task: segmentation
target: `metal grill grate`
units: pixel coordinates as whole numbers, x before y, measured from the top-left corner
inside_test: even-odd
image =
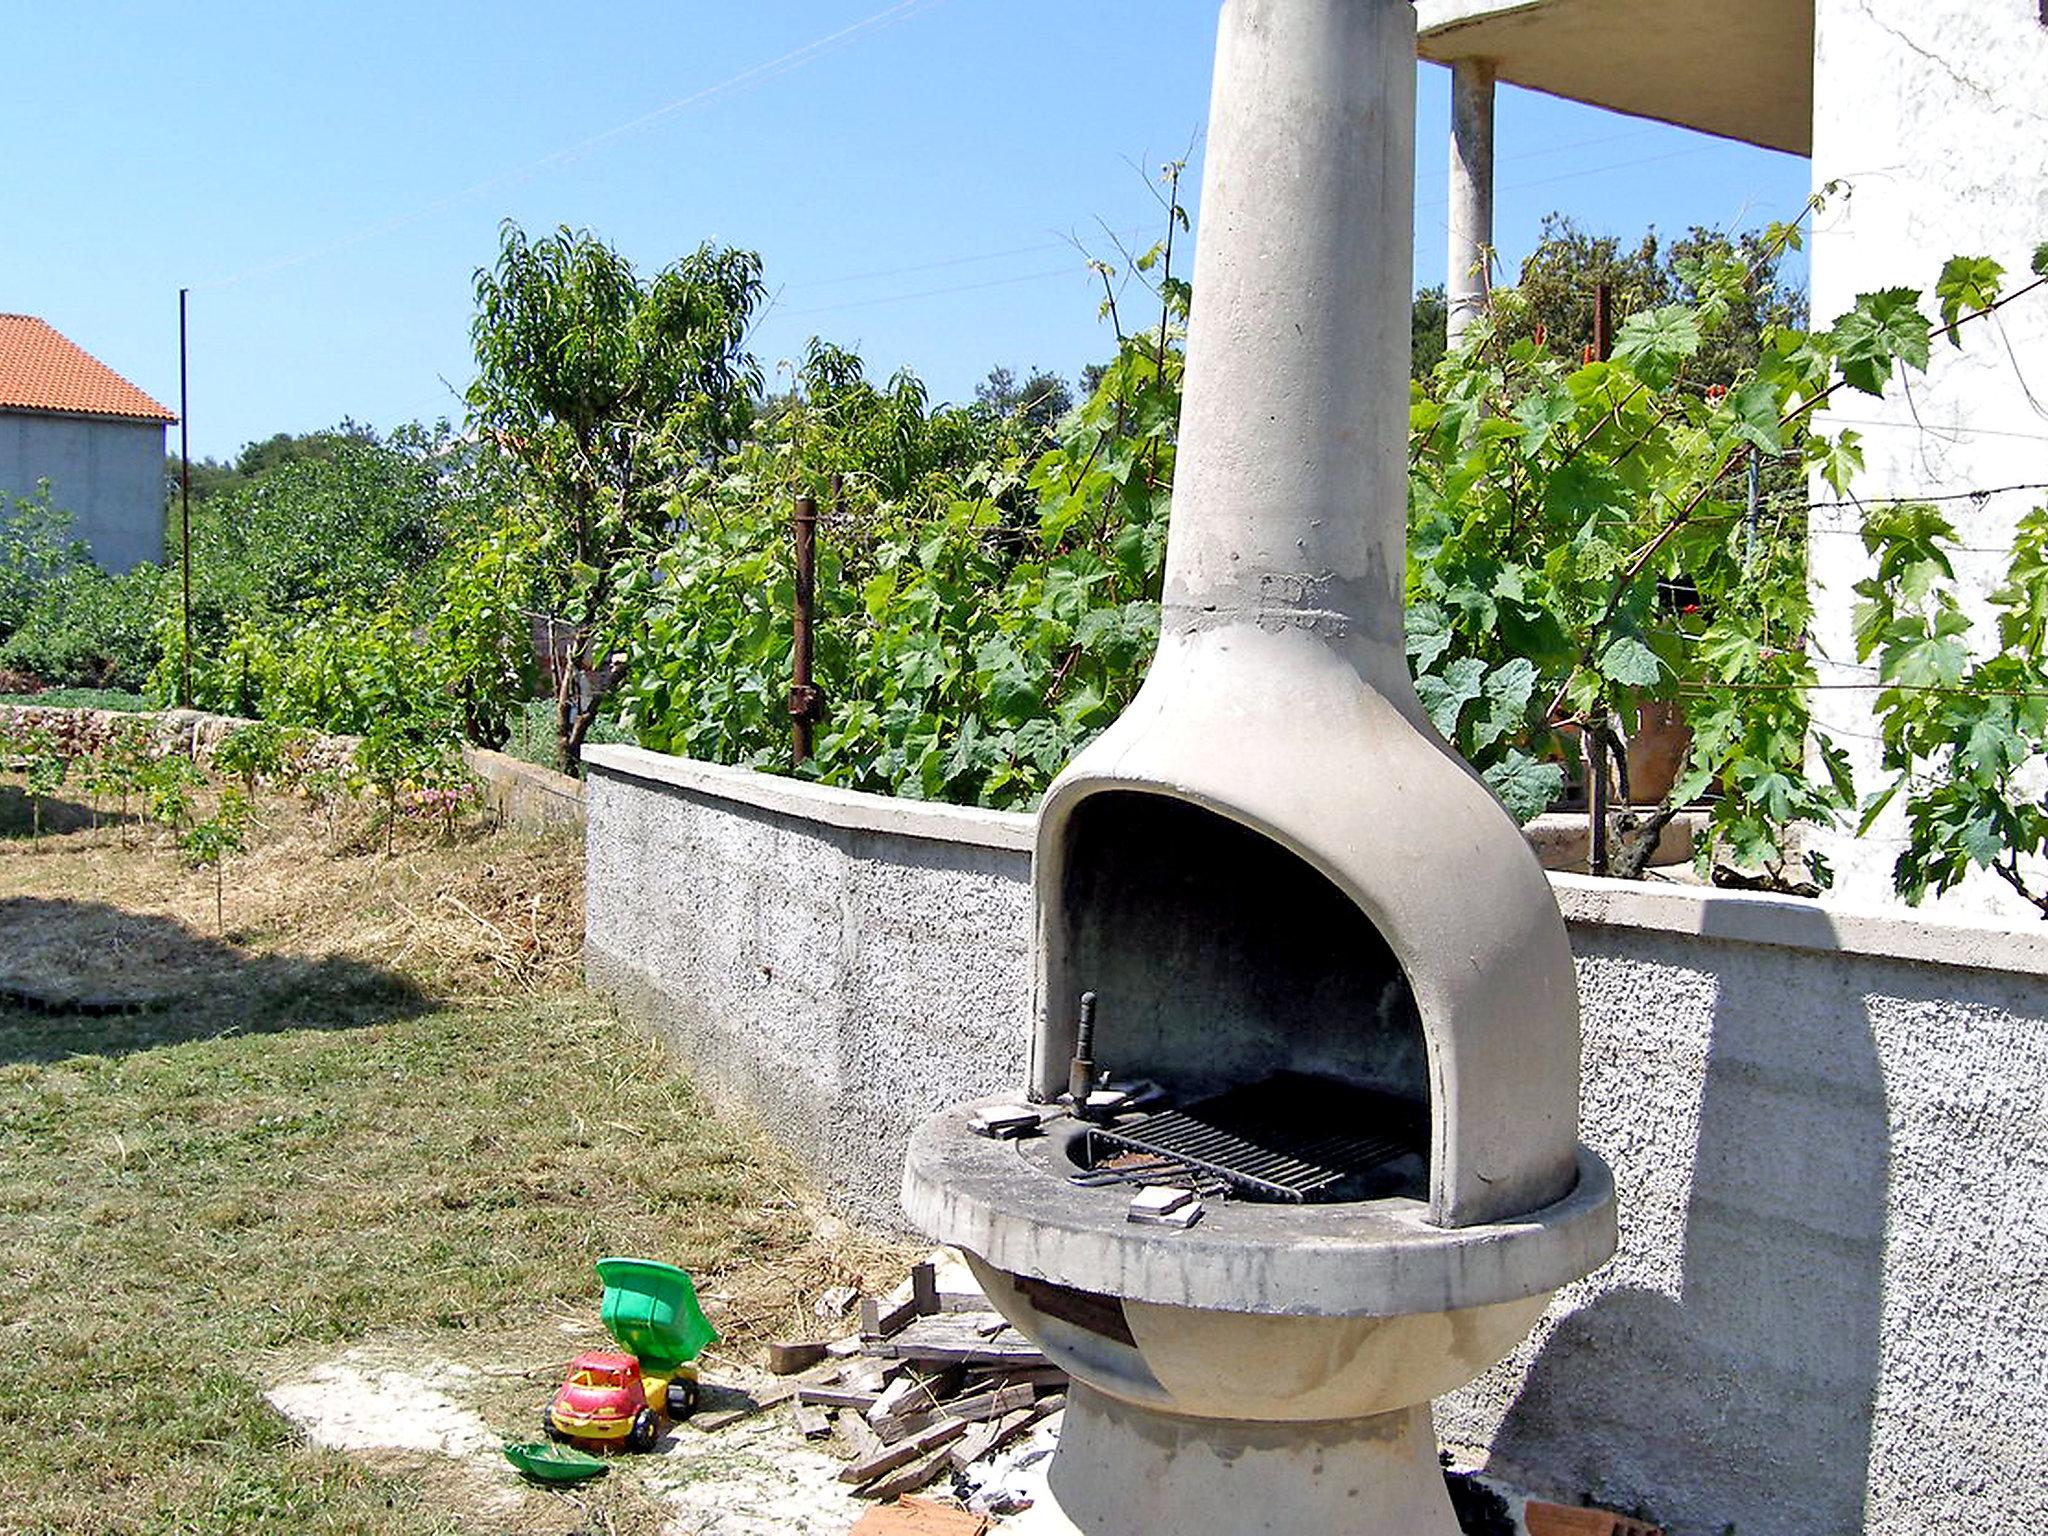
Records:
[[[1299,1073],[1282,1073],[1192,1104],[1089,1129],[1087,1170],[1075,1182],[1185,1183],[1205,1194],[1229,1190],[1250,1199],[1296,1203],[1371,1198],[1396,1181],[1390,1165],[1409,1153],[1426,1156],[1428,1112],[1382,1092]]]

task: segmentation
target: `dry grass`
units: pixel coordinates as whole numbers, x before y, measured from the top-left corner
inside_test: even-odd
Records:
[[[582,936],[580,829],[558,829],[536,836],[463,828],[449,840],[434,822],[405,826],[388,858],[367,806],[345,802],[330,816],[294,797],[267,794],[260,799],[246,854],[230,857],[225,866],[225,937],[237,945],[313,961],[338,954],[403,972],[442,998],[540,992],[575,978]],[[214,876],[180,856],[165,830],[140,822],[88,829],[88,810],[74,802],[45,807],[44,820],[72,830],[31,843],[19,786],[0,784],[0,894],[115,904],[130,917],[166,917],[194,936],[214,934]],[[139,974],[124,944],[92,944],[52,955],[47,940],[70,934],[63,921],[35,926],[17,909],[0,930],[0,969],[79,988],[111,984],[117,993],[184,984],[185,953],[154,954]]]
[[[565,1358],[595,1326],[594,1257],[619,1250],[672,1259],[692,1271],[721,1334],[713,1369],[793,1326],[828,1286],[893,1282],[905,1253],[820,1215],[802,1179],[757,1134],[716,1118],[665,1054],[576,989],[581,863],[574,835],[471,834],[445,847],[422,828],[384,858],[351,822],[329,829],[320,813],[268,799],[252,852],[228,865],[227,936],[214,938],[212,879],[128,828],[12,837],[0,812],[0,1077],[0,1528],[12,1533],[656,1532],[660,1511],[623,1476],[577,1501],[522,1492],[466,1503],[431,1456],[369,1463],[312,1448],[262,1400],[263,1385],[355,1345],[395,1358],[470,1361],[488,1373],[481,1406],[493,1431],[524,1439]],[[108,1016],[66,1010],[115,1000],[148,1006]]]

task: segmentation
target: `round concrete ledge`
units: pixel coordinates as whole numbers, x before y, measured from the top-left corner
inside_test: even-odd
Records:
[[[841,829],[1029,852],[1033,846],[1035,821],[1031,815],[902,799],[830,787],[799,779],[710,763],[623,745],[586,745],[581,758],[590,770],[755,807]]]
[[[911,1141],[904,1176],[903,1208],[915,1227],[1007,1271],[1085,1290],[1171,1306],[1289,1316],[1401,1316],[1483,1306],[1547,1293],[1598,1268],[1617,1244],[1612,1175],[1599,1157],[1581,1146],[1577,1185],[1568,1196],[1521,1219],[1456,1228],[1432,1226],[1424,1202],[1402,1199],[1308,1206],[1211,1200],[1200,1223],[1183,1231],[1128,1222],[1130,1188],[1072,1186],[1057,1135],[1004,1141],[976,1135],[968,1125],[975,1109],[1002,1099],[953,1106],[923,1122]]]

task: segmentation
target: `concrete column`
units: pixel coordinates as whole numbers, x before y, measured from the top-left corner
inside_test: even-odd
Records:
[[[1453,64],[1451,146],[1449,164],[1449,225],[1447,295],[1449,344],[1455,349],[1464,330],[1483,310],[1490,285],[1490,266],[1494,244],[1494,163],[1495,67],[1491,61],[1467,58]]]

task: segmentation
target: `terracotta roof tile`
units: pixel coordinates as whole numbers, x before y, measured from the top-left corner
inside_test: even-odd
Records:
[[[0,410],[36,410],[173,422],[176,415],[36,317],[0,313]]]

